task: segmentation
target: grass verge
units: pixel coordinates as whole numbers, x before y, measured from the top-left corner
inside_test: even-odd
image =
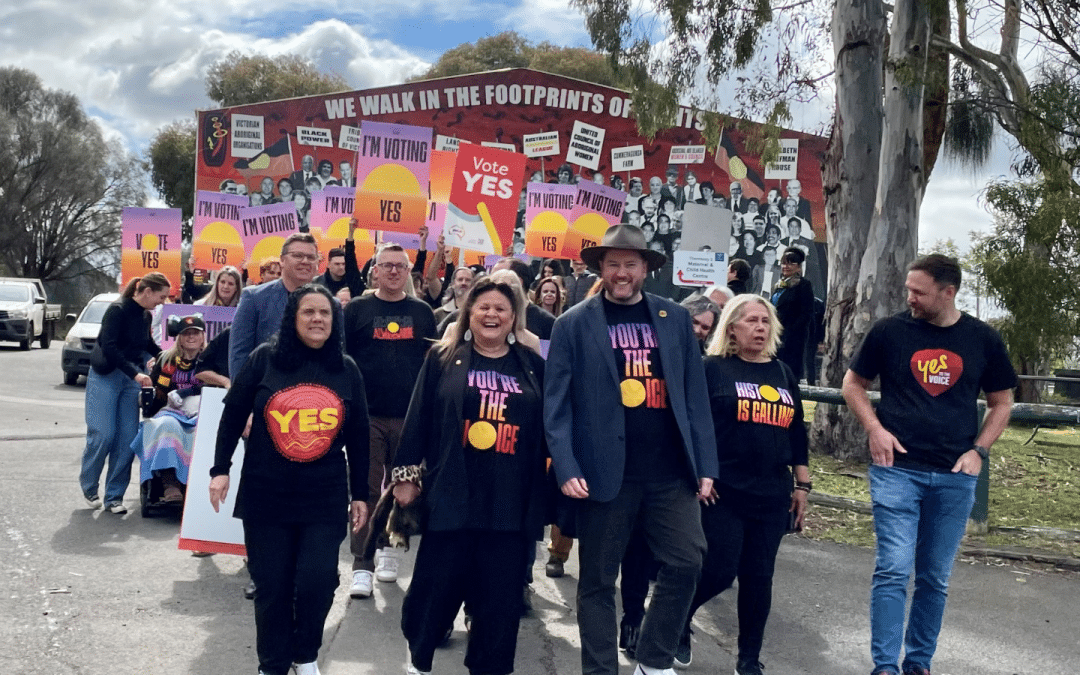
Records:
[[[990,474],[989,535],[968,538],[973,543],[997,546],[1029,547],[1080,557],[1080,542],[1039,535],[995,532],[998,527],[1041,527],[1080,531],[1080,477],[1076,474],[1080,460],[1080,429],[1073,427],[1041,428],[1036,432],[1032,427],[1010,426],[992,448]],[[872,518],[867,515],[812,505],[804,532],[808,537],[863,546],[873,546]],[[841,462],[830,456],[811,455],[811,470],[817,492],[870,502],[865,463]],[[812,410],[807,410],[807,420],[811,419]]]

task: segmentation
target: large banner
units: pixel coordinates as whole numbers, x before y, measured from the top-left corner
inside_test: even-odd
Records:
[[[683,207],[688,201],[734,211],[733,235],[755,228],[754,215],[784,224],[784,239],[794,222],[804,227],[798,238],[813,242],[806,272],[817,289],[824,289],[825,218],[820,169],[828,139],[788,130],[780,131],[783,154],[770,168],[747,150],[747,134],[735,124],[724,129],[719,144],[707,145],[703,135],[704,113],[681,107],[673,126],[649,139],[638,134],[628,92],[523,68],[386,87],[239,106],[199,113],[200,151],[196,158],[197,188],[243,195],[252,201],[291,200],[307,212],[313,192],[331,185],[356,188],[358,153],[370,158],[375,149],[356,130],[371,122],[422,128],[430,147],[452,151],[493,142],[528,152],[520,178],[545,183],[572,184],[590,181],[626,192],[626,220],[679,231]],[[383,221],[378,201],[371,203],[376,222],[361,223],[365,228],[414,234],[420,225],[402,226],[403,221]],[[429,214],[434,195],[417,175],[418,193],[410,203]],[[386,176],[373,189],[401,183]],[[504,252],[514,240],[502,237]],[[386,152],[381,139],[378,152]]]
[[[171,286],[170,295],[177,296],[182,289],[181,262],[181,230],[182,218],[180,209],[151,209],[126,207],[122,211],[122,284],[134,277],[140,277],[151,272],[160,272],[169,279]]]

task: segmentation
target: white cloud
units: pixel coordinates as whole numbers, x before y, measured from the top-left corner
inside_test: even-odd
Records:
[[[592,46],[585,26],[585,17],[579,10],[572,8],[567,0],[521,0],[520,4],[506,12],[504,17],[494,22],[503,30],[514,30],[531,40],[538,41],[546,40],[562,46]]]

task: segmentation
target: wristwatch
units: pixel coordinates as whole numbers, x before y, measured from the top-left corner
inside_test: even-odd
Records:
[[[988,459],[989,455],[989,448],[976,444],[970,448],[975,451],[984,461]]]

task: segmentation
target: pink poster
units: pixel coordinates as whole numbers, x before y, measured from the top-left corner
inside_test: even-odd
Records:
[[[427,220],[430,173],[432,128],[374,122],[366,120],[361,123],[361,143],[357,152],[356,193],[354,215],[364,229],[416,233]]]
[[[280,255],[282,245],[288,236],[299,231],[296,207],[291,201],[262,206],[240,208],[241,235],[248,262],[257,262],[269,257]]]
[[[624,191],[587,181],[577,184],[577,193],[574,205],[570,215],[570,224],[563,245],[561,257],[572,260],[578,258],[582,248],[598,245],[607,229],[621,221],[627,195]]]
[[[193,253],[196,279],[208,279],[210,271],[215,271],[225,265],[242,266],[246,257],[244,243],[240,234],[240,208],[248,206],[248,197],[241,195],[221,193],[199,190],[196,199],[196,209],[193,222]]]
[[[122,210],[122,282],[153,272],[160,272],[169,279],[172,289],[170,295],[178,295],[182,288],[181,265],[181,209],[151,209],[127,207]]]

